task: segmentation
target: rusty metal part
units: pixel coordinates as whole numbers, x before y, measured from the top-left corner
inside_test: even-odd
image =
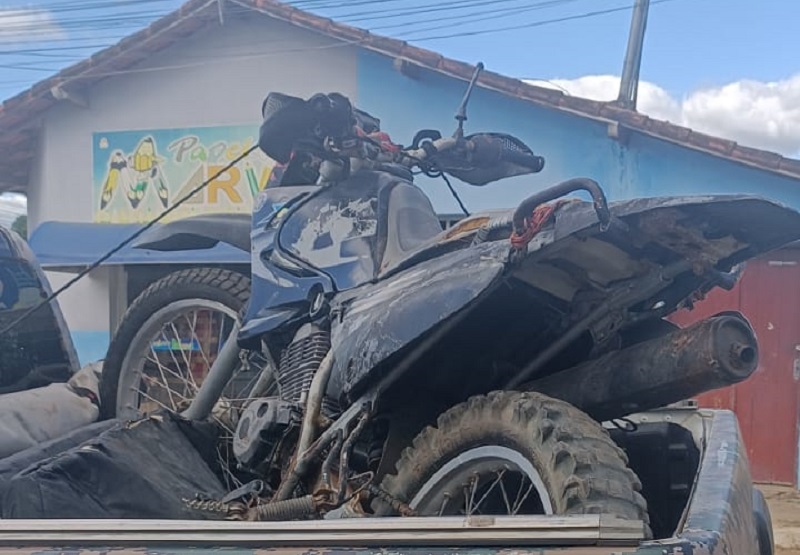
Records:
[[[636,412],[660,407],[689,398],[695,395],[741,382],[754,372],[758,363],[758,348],[754,332],[745,318],[737,313],[725,313],[657,338],[637,344],[527,384],[524,389],[537,391],[567,401],[601,421],[620,417]]]
[[[254,507],[248,511],[246,519],[250,521],[288,521],[310,516],[314,515],[318,512],[319,507],[322,502],[321,496],[313,495],[307,495],[301,497],[261,504]]]
[[[696,222],[688,221],[689,225],[683,225],[687,220],[687,215],[679,209],[661,209],[653,212],[646,217],[638,218],[636,226],[642,235],[638,238],[640,243],[649,242],[655,243],[681,255],[692,262],[694,272],[699,275],[711,268],[715,267],[718,262],[726,258],[729,254],[747,246],[730,234],[711,240],[705,236],[703,230],[697,226]]]
[[[334,459],[337,453],[341,453],[341,449],[344,439],[344,434],[343,430],[339,430],[330,448],[330,450],[323,463],[321,481],[324,487],[328,489],[332,488],[330,474]],[[341,484],[341,473],[339,477]]]
[[[367,409],[362,415],[355,427],[342,446],[339,469],[340,484],[341,484],[337,498],[337,504],[341,504],[344,500],[347,484],[346,475],[347,477],[349,456],[355,442],[369,420],[370,413]]]
[[[417,516],[416,511],[406,503],[395,497],[381,488],[373,484],[366,484],[366,490],[372,495],[379,498],[390,506],[402,516],[407,517],[412,517]]]
[[[281,485],[275,495],[276,500],[287,500],[290,496],[301,478],[306,472],[310,457],[303,457],[316,438],[319,414],[321,413],[323,399],[334,362],[333,350],[331,349],[324,357],[312,380],[308,394],[303,421],[301,425],[300,436],[295,453],[295,457],[286,478]]]
[[[201,498],[192,499],[183,499],[183,501],[187,507],[196,510],[217,514],[223,517],[227,516],[229,508],[229,504],[218,500]]]

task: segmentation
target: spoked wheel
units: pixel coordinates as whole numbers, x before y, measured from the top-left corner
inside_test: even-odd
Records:
[[[380,487],[393,498],[407,504],[420,516],[485,515],[566,515],[602,513],[621,518],[642,521],[649,536],[649,518],[639,479],[627,465],[627,457],[598,422],[571,405],[538,393],[497,392],[476,397],[440,415],[436,426],[426,427],[402,454],[396,466],[397,472],[384,478]],[[385,501],[376,501],[374,507],[378,515],[392,515],[394,511]]]
[[[101,385],[101,405],[105,418],[134,419],[161,410],[180,413],[190,405],[226,340],[231,340],[230,335],[249,297],[249,279],[241,274],[224,270],[201,268],[180,271],[167,276],[149,286],[129,308],[111,344],[104,364]],[[220,426],[221,435],[218,452],[220,466],[229,487],[242,485],[229,467],[232,460],[231,443],[239,412],[252,394],[269,395],[269,387],[259,392],[253,390],[264,364],[259,353],[248,353],[227,385],[213,413],[213,417]]]
[[[546,487],[536,468],[517,451],[500,445],[486,445],[468,450],[445,463],[419,490],[408,503],[418,514],[439,516],[452,515],[484,515],[553,514],[553,507]]]

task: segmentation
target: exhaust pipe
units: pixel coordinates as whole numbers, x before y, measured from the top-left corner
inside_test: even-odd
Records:
[[[529,383],[525,389],[536,391],[570,403],[601,422],[679,402],[699,394],[739,383],[751,376],[758,366],[758,347],[754,332],[748,321],[739,313],[727,312],[655,339],[646,341]]]

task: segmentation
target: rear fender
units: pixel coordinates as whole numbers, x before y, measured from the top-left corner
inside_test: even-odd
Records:
[[[332,346],[336,356],[328,391],[328,395],[353,398],[370,382],[382,378],[389,369],[398,376],[414,354],[423,352],[445,332],[502,281],[510,250],[506,242],[485,244],[469,249],[452,252],[420,263],[377,283],[357,288],[337,298],[332,313],[337,314],[332,323]],[[392,378],[388,377],[382,384],[387,387]]]
[[[163,251],[177,251],[210,249],[222,242],[246,252],[250,251],[251,214],[211,214],[190,217],[171,222],[151,229],[146,232],[133,244],[133,248]]]

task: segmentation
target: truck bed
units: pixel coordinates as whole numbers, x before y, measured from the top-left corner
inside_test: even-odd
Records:
[[[674,449],[649,451],[649,457],[636,457],[636,434],[652,443],[654,431],[667,425],[688,431],[700,454],[692,480],[672,531],[643,542],[642,522],[612,519],[600,514],[565,517],[530,516],[494,517],[393,518],[279,522],[186,521],[172,520],[0,520],[0,553],[94,553],[111,551],[184,555],[189,549],[194,554],[228,551],[252,553],[364,555],[382,553],[414,555],[523,555],[556,551],[567,554],[634,553],[645,555],[773,555],[770,517],[760,493],[753,488],[746,454],[734,414],[729,411],[672,408],[630,416],[628,424],[638,429],[614,433],[631,435],[621,443],[631,455],[631,465],[643,476],[644,492],[654,513],[662,510],[662,523],[671,507],[665,492],[679,492],[682,479],[676,462],[667,460]],[[665,490],[658,464],[666,462],[664,469],[673,474]],[[661,438],[666,446],[680,444],[673,437]]]

